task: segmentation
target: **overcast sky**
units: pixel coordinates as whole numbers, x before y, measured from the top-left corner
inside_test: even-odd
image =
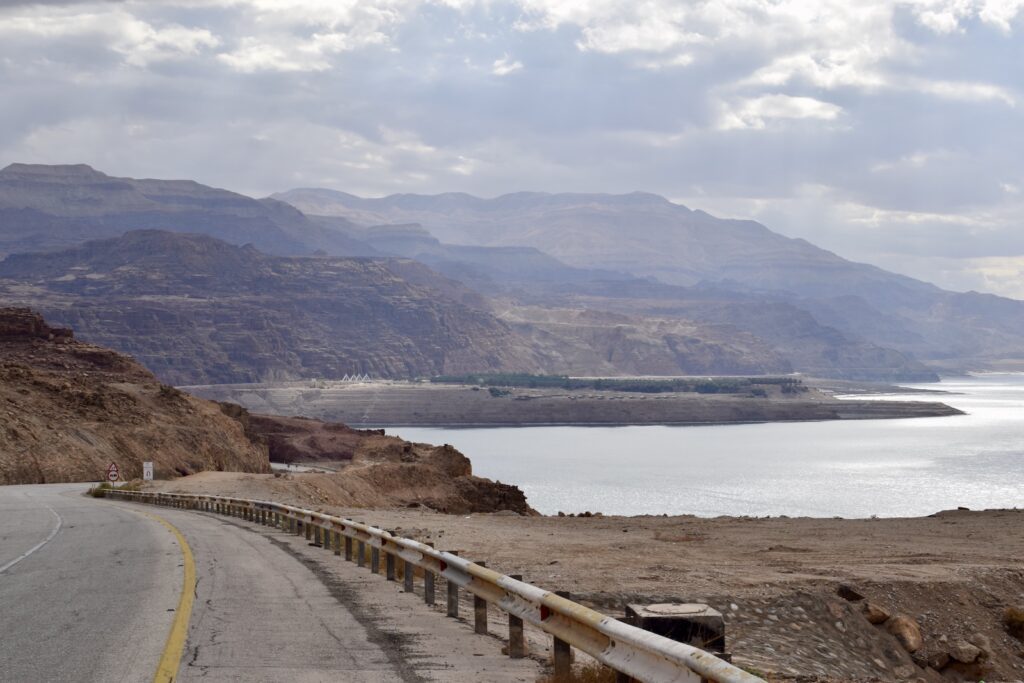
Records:
[[[521,190],[625,192],[644,189],[721,216],[752,217],[789,236],[799,236],[844,255],[958,289],[978,289],[1024,298],[1024,0],[726,0],[693,3],[658,0],[237,0],[25,3],[0,1],[0,162],[87,163],[113,175],[188,178],[258,196],[298,186],[323,186],[365,195],[462,191],[488,196]]]

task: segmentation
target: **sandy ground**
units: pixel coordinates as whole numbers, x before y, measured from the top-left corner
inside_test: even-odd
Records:
[[[362,520],[453,551],[506,573],[517,573],[545,588],[571,591],[575,599],[618,616],[627,602],[705,602],[726,614],[728,646],[738,664],[780,680],[866,681],[871,680],[1024,680],[1024,644],[1008,635],[1001,622],[1006,606],[1024,607],[1024,511],[950,511],[923,518],[850,520],[795,518],[597,517],[528,517],[501,513],[452,516],[421,509],[345,509],[298,493],[301,474],[288,481],[268,475],[206,474],[156,485],[163,490],[218,493],[291,502]],[[864,602],[876,604],[892,615],[906,614],[920,626],[924,643],[911,655],[889,631],[887,624],[872,625],[864,615]],[[949,654],[972,641],[984,652],[969,664],[949,660]],[[852,587],[867,599],[853,602],[838,595],[841,583]]]

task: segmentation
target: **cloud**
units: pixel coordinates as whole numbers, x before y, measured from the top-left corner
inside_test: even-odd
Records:
[[[763,129],[772,120],[786,120],[813,119],[829,121],[836,119],[843,110],[838,106],[809,97],[798,97],[776,94],[746,99],[725,105],[717,127],[722,130],[745,129]]]
[[[0,166],[10,161],[87,162],[113,174],[186,177],[259,195],[299,185],[322,185],[365,194],[462,190],[488,196],[523,189],[558,191],[654,191],[721,215],[755,217],[782,233],[802,237],[846,255],[949,284],[1016,292],[1002,260],[1024,256],[1019,217],[1024,214],[1023,83],[1011,65],[1024,63],[1024,0],[693,0],[167,0],[0,3]]]
[[[492,74],[499,76],[504,76],[513,73],[522,69],[524,65],[520,61],[510,59],[507,54],[499,59],[494,61],[492,68]]]

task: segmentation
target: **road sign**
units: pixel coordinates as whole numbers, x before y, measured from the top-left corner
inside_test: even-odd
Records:
[[[116,463],[111,462],[107,469],[107,481],[113,483],[119,480],[119,469]]]
[[[147,462],[143,462],[143,479],[146,481],[152,481],[154,477],[154,473],[153,462]]]

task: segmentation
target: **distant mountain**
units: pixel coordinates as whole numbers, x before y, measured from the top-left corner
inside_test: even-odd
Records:
[[[528,370],[585,374],[752,374],[798,371],[832,377],[895,380],[932,379],[936,376],[907,354],[950,331],[924,332],[858,298],[854,303],[759,289],[734,281],[717,285],[730,295],[709,300],[701,288],[664,284],[651,277],[599,267],[572,265],[534,246],[518,244],[464,244],[441,240],[433,231],[459,237],[439,216],[501,234],[489,221],[519,222],[516,206],[525,205],[536,217],[555,206],[571,219],[570,206],[586,201],[635,208],[637,226],[643,222],[645,205],[675,206],[651,196],[513,195],[494,201],[459,195],[400,198],[396,212],[430,212],[439,227],[381,222],[380,202],[331,193],[358,208],[353,216],[309,216],[277,199],[258,200],[191,182],[113,178],[85,166],[36,166],[16,164],[0,171],[0,253],[15,252],[0,267],[0,301],[36,306],[62,323],[74,325],[87,338],[135,355],[166,380],[181,383],[210,383],[356,374],[405,377],[460,370]],[[622,260],[637,259],[629,253],[642,229],[621,228]],[[761,228],[756,239],[781,244],[792,242]],[[720,241],[743,242],[723,227]]]
[[[75,327],[83,338],[132,354],[164,380],[180,384],[225,383],[366,374],[377,377],[406,377],[446,373],[506,370],[537,371],[543,367],[532,349],[507,326],[483,308],[482,297],[414,262],[379,259],[273,257],[252,248],[234,246],[206,236],[139,230],[115,239],[96,241],[61,252],[13,255],[0,262],[0,300],[36,307],[58,323]]]
[[[61,324],[75,325],[82,337],[132,354],[167,381],[182,384],[232,383],[365,374],[387,378],[405,378],[446,373],[510,371],[598,374],[759,374],[791,371],[791,366],[768,346],[749,335],[678,321],[647,321],[622,316],[553,312],[532,316],[536,325],[516,314],[495,316],[487,299],[409,259],[276,257],[263,254],[251,246],[237,247],[206,236],[137,230],[115,239],[97,241],[59,252],[11,255],[0,263],[0,301],[36,307]]]
[[[154,229],[207,234],[238,245],[250,243],[269,253],[284,255],[310,254],[318,250],[341,256],[374,255],[375,250],[340,231],[325,228],[312,222],[292,206],[273,199],[258,200],[228,191],[212,188],[187,180],[141,180],[111,177],[84,165],[49,166],[45,165],[13,164],[0,171],[0,255],[63,248],[90,240],[118,236],[129,230]]]
[[[310,215],[311,220],[326,227],[342,231],[363,243],[369,245],[382,254],[414,259],[449,277],[454,278],[486,294],[521,293],[535,293],[548,287],[566,284],[577,284],[594,281],[619,281],[636,279],[632,275],[597,269],[575,268],[533,247],[489,246],[473,246],[442,243],[421,225],[415,224],[358,226],[344,218]]]
[[[574,267],[605,269],[646,277],[668,285],[711,284],[768,301],[788,303],[813,314],[816,319],[851,338],[913,354],[938,366],[956,369],[984,369],[1024,358],[1024,302],[984,294],[947,292],[933,285],[864,264],[851,262],[802,240],[783,237],[757,222],[721,219],[678,205],[656,195],[637,193],[622,195],[517,193],[486,200],[463,194],[397,195],[372,200],[323,189],[300,189],[273,195],[307,212],[338,217],[358,223],[417,223],[442,241],[464,245],[534,247]]]

